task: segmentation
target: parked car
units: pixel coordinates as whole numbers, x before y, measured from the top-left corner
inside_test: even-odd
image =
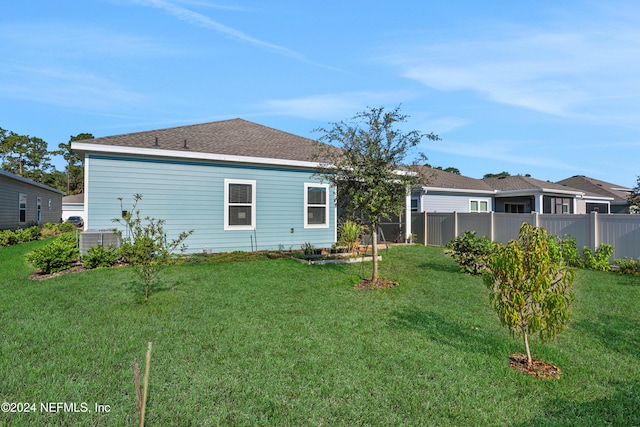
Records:
[[[82,227],[84,223],[82,217],[78,216],[71,216],[66,220],[72,224],[77,227]]]

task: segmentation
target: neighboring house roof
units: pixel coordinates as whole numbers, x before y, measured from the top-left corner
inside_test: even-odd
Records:
[[[26,184],[41,188],[50,191],[58,193],[62,195],[66,194],[62,191],[48,186],[31,180],[15,174],[0,169],[0,176],[4,176],[11,179],[22,182]]]
[[[300,162],[316,162],[319,153],[318,142],[313,140],[237,118],[229,120],[133,133],[92,139],[71,143],[75,151],[99,151],[138,154],[200,158],[227,161],[243,161],[273,159],[285,160],[277,163],[295,165]]]
[[[440,189],[445,190],[482,192],[493,193],[495,192],[492,187],[482,180],[451,173],[438,169],[427,167],[422,167],[420,168],[426,177],[428,182],[423,185],[423,189],[428,190]]]
[[[77,194],[66,196],[65,195],[62,199],[62,203],[65,204],[83,204],[84,202],[84,193],[79,193],[81,194]]]
[[[581,190],[587,192],[613,198],[613,202],[623,203],[627,203],[629,193],[633,190],[622,186],[580,175],[577,175],[557,182],[557,184],[563,185]]]
[[[509,196],[516,194],[546,193],[561,194],[565,194],[574,197],[593,199],[598,199],[611,200],[611,198],[592,192],[570,187],[565,185],[558,184],[548,181],[544,181],[529,177],[520,175],[511,176],[483,178],[483,181],[496,190],[498,190],[497,195]]]

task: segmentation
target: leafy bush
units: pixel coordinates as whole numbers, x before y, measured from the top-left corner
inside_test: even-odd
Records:
[[[9,246],[36,240],[38,240],[40,233],[38,226],[32,226],[25,229],[18,229],[14,231],[6,230],[0,231],[0,246]]]
[[[580,256],[575,238],[565,233],[562,237],[554,236],[554,243],[557,250],[557,255],[558,259],[555,261],[561,262],[570,267],[580,267],[582,264],[582,260]]]
[[[13,231],[9,230],[3,230],[1,231],[0,232],[0,246],[9,246],[17,244],[17,237],[15,233]]]
[[[494,244],[486,236],[477,236],[475,231],[465,231],[463,235],[457,237],[454,241],[449,244],[453,257],[458,264],[462,266],[464,272],[472,274],[479,274],[483,272],[487,269],[489,258],[494,248]]]
[[[102,267],[110,267],[114,265],[120,256],[118,249],[110,245],[106,248],[101,245],[97,245],[90,248],[81,260],[85,268],[92,269]]]
[[[636,275],[640,275],[640,258],[636,259],[626,257],[628,258],[616,259],[615,262],[618,272],[624,274]]]
[[[355,254],[360,243],[360,239],[362,232],[362,226],[354,221],[350,220],[346,220],[341,226],[339,230],[340,236],[338,240],[338,245],[347,247],[349,252]]]
[[[71,235],[62,235],[46,245],[28,254],[27,259],[33,266],[39,269],[42,273],[47,274],[61,271],[67,268],[72,264],[73,260],[79,256],[79,252],[75,244],[75,236]]]
[[[609,271],[611,268],[609,261],[610,258],[613,254],[615,248],[611,245],[605,244],[601,244],[597,249],[594,254],[589,247],[584,246],[583,252],[584,262],[583,266],[585,268],[602,271]]]

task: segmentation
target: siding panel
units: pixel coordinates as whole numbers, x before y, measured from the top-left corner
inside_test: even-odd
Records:
[[[319,182],[310,170],[291,170],[263,167],[240,167],[236,165],[98,156],[89,156],[88,203],[87,228],[114,228],[114,223],[110,220],[121,215],[119,196],[123,199],[124,210],[131,209],[134,193],[142,194],[143,198],[137,206],[142,215],[166,220],[165,230],[170,241],[182,231],[194,229],[194,234],[187,239],[188,252],[196,252],[206,247],[216,252],[240,250],[298,249],[307,241],[318,247],[329,247],[335,240],[335,214],[332,203],[329,210],[330,228],[304,229],[304,182]],[[256,180],[256,230],[224,230],[224,179]],[[333,190],[329,197],[333,201]]]

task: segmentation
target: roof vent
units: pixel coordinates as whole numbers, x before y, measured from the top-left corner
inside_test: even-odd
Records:
[[[159,146],[158,141],[158,137],[155,137],[154,147],[155,146]]]
[[[184,141],[183,148],[188,149],[189,147],[187,145],[187,140],[185,139]]]

